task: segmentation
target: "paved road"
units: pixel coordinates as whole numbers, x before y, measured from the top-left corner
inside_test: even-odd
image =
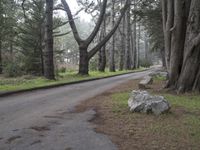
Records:
[[[42,90],[20,94],[13,95],[8,97],[0,98],[0,150],[71,150],[116,150],[117,148],[109,139],[106,135],[101,134],[94,132],[94,125],[88,122],[96,113],[92,110],[82,113],[71,113],[74,107],[82,101],[104,92],[118,85],[131,79],[135,79],[140,78],[152,71],[144,71],[144,72],[125,75],[84,83],[66,86],[46,90]]]

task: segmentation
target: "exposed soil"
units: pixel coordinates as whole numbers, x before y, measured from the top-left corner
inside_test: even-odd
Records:
[[[136,90],[138,89],[138,84],[140,80],[132,80],[108,91],[100,95],[90,99],[84,102],[77,107],[77,112],[82,112],[91,108],[96,110],[97,114],[95,118],[90,121],[96,124],[96,131],[108,135],[112,141],[114,143],[118,145],[119,150],[163,150],[167,149],[172,150],[180,150],[200,149],[200,141],[191,140],[191,135],[187,132],[188,128],[187,129],[188,125],[184,125],[183,114],[187,115],[187,111],[183,108],[179,107],[172,108],[170,113],[163,115],[159,116],[149,115],[134,113],[134,114],[129,112],[128,108],[125,108],[118,112],[114,112],[113,109],[115,103],[112,99],[112,94],[119,93],[127,92],[131,92],[133,89]],[[149,92],[159,93],[166,92],[165,90],[162,90],[163,84],[164,81],[157,81],[152,85],[150,87]]]

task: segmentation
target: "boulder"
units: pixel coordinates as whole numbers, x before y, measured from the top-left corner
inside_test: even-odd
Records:
[[[147,91],[137,91],[133,90],[128,101],[128,105],[129,107],[131,112],[136,112],[147,113],[152,113],[156,115],[160,115],[160,114],[168,112],[170,109],[170,105],[168,101],[162,96],[154,96],[150,95]]]
[[[140,81],[139,86],[140,89],[147,89],[148,87],[146,86],[153,83],[153,78],[149,76],[145,76],[147,77],[144,77],[144,79]]]

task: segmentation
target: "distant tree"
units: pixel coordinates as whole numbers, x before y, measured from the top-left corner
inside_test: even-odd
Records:
[[[15,43],[16,32],[17,20],[18,18],[16,14],[17,14],[17,5],[15,1],[13,0],[8,1],[4,0],[1,0],[0,3],[0,74],[2,74],[4,66],[5,58],[3,60],[3,53],[5,57],[5,53],[9,55],[9,62],[12,63],[13,61],[13,47]]]
[[[18,41],[18,46],[21,50],[21,52],[23,59],[23,67],[25,71],[25,73],[36,75],[44,75],[44,58],[43,54],[44,46],[44,36],[45,30],[44,32],[45,23],[44,25],[45,17],[45,1],[43,0],[37,0],[39,1],[29,2],[31,1],[26,1],[23,6],[24,8],[24,21],[20,23],[18,29],[19,37],[17,43]],[[31,7],[31,13],[29,10]]]
[[[131,1],[129,0],[128,1],[129,6],[127,11],[126,14],[126,23],[127,21],[126,26],[126,42],[125,57],[125,68],[126,70],[130,70],[131,68],[131,63],[132,65],[131,59],[132,55],[131,57],[131,36],[132,32],[131,27]]]
[[[115,72],[115,43],[116,37],[115,39],[116,34],[114,33],[112,36],[112,40],[111,38],[112,42],[111,47],[109,53],[110,54],[109,57],[109,69],[111,72]],[[115,25],[115,17],[116,19],[115,14],[115,0],[112,0],[111,3],[111,25],[113,29]]]

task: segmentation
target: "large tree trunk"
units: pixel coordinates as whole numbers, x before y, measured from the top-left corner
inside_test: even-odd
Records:
[[[109,69],[111,72],[115,72],[115,34],[113,34],[112,39],[112,45],[110,49],[110,53],[108,54],[110,54],[109,65]],[[115,0],[112,0],[112,17],[111,15],[112,21],[112,28],[114,28],[115,24]]]
[[[137,62],[137,40],[136,42],[137,37],[136,22],[136,17],[134,14],[134,18],[135,18],[133,23],[133,27],[132,40],[133,54],[133,63],[132,61],[133,65],[133,68],[131,69],[133,69],[137,68],[136,64],[137,64],[136,60]]]
[[[130,0],[128,0],[129,6],[127,10],[126,17],[127,24],[127,28],[126,32],[127,30],[126,39],[126,44],[125,59],[125,68],[126,70],[130,70],[131,68],[131,42],[130,44],[131,40],[131,27],[130,16],[131,18],[130,13]]]
[[[147,33],[145,33],[144,41],[145,51],[145,58],[148,62],[149,60],[149,55],[148,57],[149,51],[149,43],[147,35]]]
[[[185,44],[184,55],[184,59],[180,77],[177,86],[178,92],[185,92],[189,91],[194,90],[200,91],[200,45],[200,1],[198,0],[191,0],[190,13],[188,18],[188,22],[186,38]]]
[[[79,66],[79,74],[82,75],[88,75],[89,73],[89,60],[88,56],[87,47],[86,46],[82,46],[82,48],[80,45],[79,50],[80,55]]]
[[[3,71],[2,64],[2,42],[0,37],[0,73],[1,75]]]
[[[138,24],[138,33],[137,44],[137,48],[136,61],[136,68],[139,68],[140,66],[140,46],[141,32],[141,26],[139,22]]]
[[[45,31],[45,42],[44,59],[44,76],[48,79],[55,79],[54,71],[54,67],[53,52],[53,0],[46,0],[46,14]]]
[[[171,47],[171,30],[173,26],[174,9],[174,0],[162,0],[162,8],[163,24],[164,37],[165,45],[165,56],[166,64],[168,71],[170,68],[170,63]]]
[[[106,45],[102,47],[99,53],[100,57],[99,55],[99,64],[98,68],[100,69],[97,69],[101,72],[105,72],[106,64]]]
[[[43,54],[45,47],[45,40],[44,42],[45,36],[44,38],[45,32],[45,28],[44,23],[41,24],[40,35],[40,41],[39,46],[40,44],[39,48],[40,46],[39,50],[40,52],[40,56],[41,70],[41,74],[44,75],[44,58]]]
[[[171,43],[170,62],[170,68],[168,69],[169,75],[169,79],[167,87],[174,88],[175,88],[180,74],[183,60],[183,53],[185,40],[186,28],[188,12],[185,11],[187,11],[186,6],[187,8],[185,0],[175,0],[174,5],[174,26],[171,30],[172,34],[171,41],[172,39]]]
[[[99,54],[99,61],[98,70],[101,72],[105,72],[106,62],[106,44],[100,49]],[[106,34],[106,18],[105,16],[103,23],[102,31],[100,40],[103,40],[101,39],[105,38]]]
[[[125,29],[126,21],[125,23],[126,20],[124,15],[122,22],[122,26],[121,27],[122,31],[121,35],[121,39],[120,43],[121,41],[120,54],[119,69],[121,72],[124,68],[124,64],[125,54],[125,40],[126,36],[125,33]]]
[[[165,53],[165,48],[163,47],[160,52],[161,54],[162,64],[162,68],[163,66],[166,70],[166,66]]]

